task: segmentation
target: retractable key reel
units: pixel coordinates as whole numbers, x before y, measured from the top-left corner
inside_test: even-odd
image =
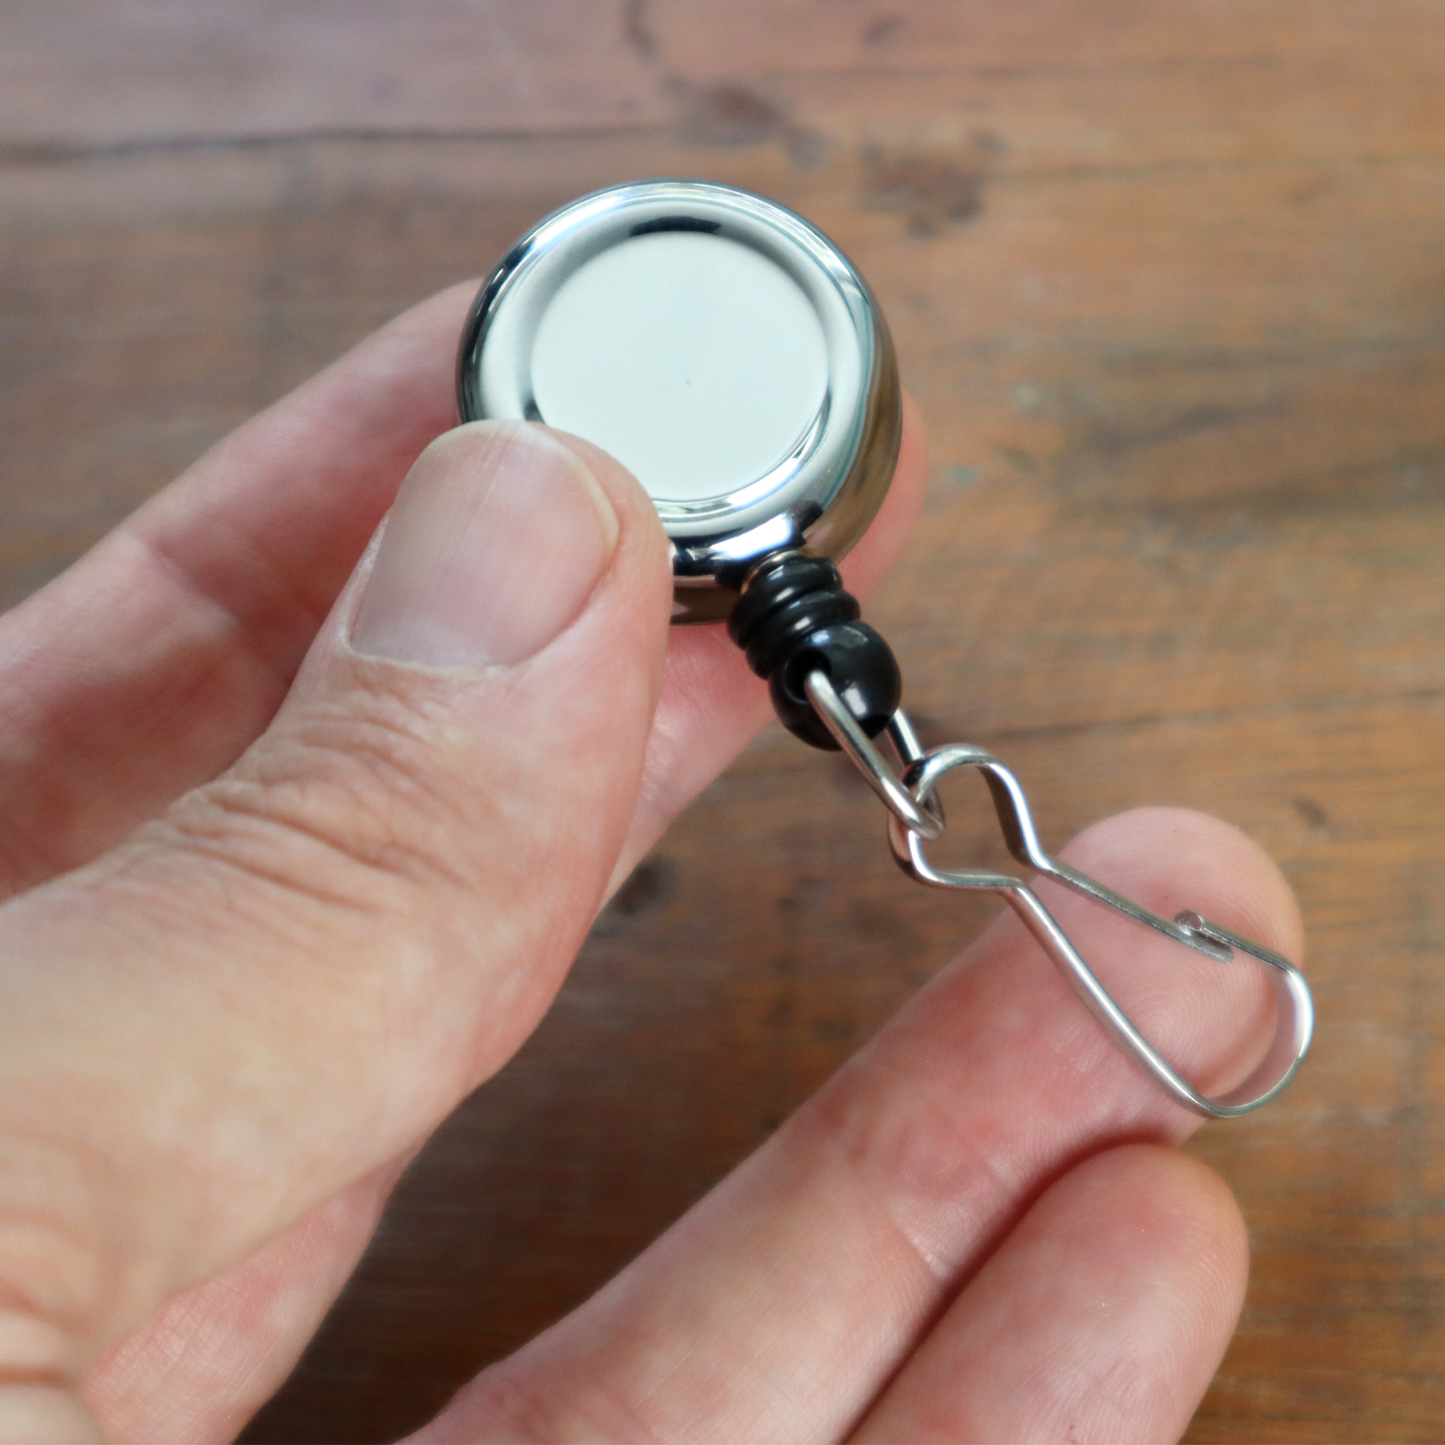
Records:
[[[1006,899],[1116,1043],[1176,1102],[1207,1117],[1240,1116],[1270,1101],[1292,1080],[1310,1045],[1314,1007],[1304,978],[1288,960],[1189,911],[1168,921],[1046,854],[1037,837],[1024,792],[1009,768],[980,748],[957,743],[925,751],[900,706],[901,677],[892,652],[843,587],[834,564],[859,540],[883,501],[895,468],[901,435],[901,396],[894,352],[886,325],[863,279],[834,244],[800,216],[761,196],[717,184],[668,180],[624,184],[581,198],[545,219],[515,244],[481,288],[463,334],[457,373],[462,419],[511,418],[545,422],[599,444],[630,468],[653,499],[672,545],[675,623],[725,622],[755,673],[766,679],[777,714],[790,731],[815,747],[845,752],[885,804],[893,856],[910,877],[934,887],[996,891]],[[935,869],[925,849],[947,826],[935,793],[944,775],[961,766],[979,769],[989,787],[1007,847],[1020,863],[1223,964],[1247,954],[1265,967],[1277,1001],[1277,1033],[1263,1062],[1243,1084],[1218,1098],[1203,1096],[1158,1053],[1118,1006],[1025,878],[992,871]]]

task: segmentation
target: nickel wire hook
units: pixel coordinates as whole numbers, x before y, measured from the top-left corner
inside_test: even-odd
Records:
[[[1313,1002],[1302,973],[1287,959],[1188,910],[1168,920],[1076,869],[1051,857],[1040,844],[1024,790],[1011,770],[991,754],[970,745],[950,744],[925,752],[900,708],[885,730],[905,769],[899,778],[856,721],[824,670],[809,673],[804,691],[829,732],[889,809],[889,839],[897,864],[914,880],[933,887],[996,892],[1013,908],[1076,993],[1116,1043],[1165,1093],[1185,1108],[1209,1118],[1232,1118],[1254,1111],[1276,1097],[1294,1077],[1309,1050],[1313,1030]],[[986,869],[939,870],[928,861],[925,844],[941,836],[946,826],[935,794],[944,775],[963,766],[978,769],[989,789],[1007,848],[1018,861],[1074,891],[1225,965],[1242,953],[1260,962],[1272,987],[1276,1006],[1275,1034],[1263,1060],[1242,1084],[1215,1098],[1201,1093],[1162,1056],[1114,999],[1037,893],[1023,878]]]

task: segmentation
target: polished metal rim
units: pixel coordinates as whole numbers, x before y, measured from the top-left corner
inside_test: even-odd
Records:
[[[583,197],[545,218],[510,250],[480,290],[463,334],[458,367],[458,396],[462,420],[513,418],[545,422],[532,381],[532,352],[545,309],[564,282],[591,258],[632,238],[666,230],[701,230],[749,247],[783,269],[811,303],[826,342],[827,383],[821,406],[794,446],[763,475],[744,478],[720,495],[689,501],[653,498],[673,547],[677,621],[707,621],[726,615],[747,566],[772,550],[792,546],[837,560],[855,544],[880,506],[895,467],[901,431],[901,403],[891,339],[866,285],[841,251],[816,228],[777,202],[735,188],[694,180],[657,180],[617,186]]]

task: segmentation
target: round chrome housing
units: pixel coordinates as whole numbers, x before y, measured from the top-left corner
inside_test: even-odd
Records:
[[[893,474],[902,430],[897,364],[886,326],[862,278],[835,245],[797,214],[757,194],[703,181],[661,180],[620,185],[581,198],[544,219],[510,250],[480,290],[462,337],[457,373],[462,419],[515,418],[544,422],[596,442],[630,468],[652,497],[673,546],[676,622],[709,621],[726,616],[748,567],[768,552],[794,547],[837,560],[856,543],[879,508]]]

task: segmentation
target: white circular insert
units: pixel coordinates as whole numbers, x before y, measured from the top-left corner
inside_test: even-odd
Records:
[[[655,500],[689,503],[722,497],[763,477],[784,459],[816,419],[828,389],[828,358],[824,332],[810,300],[786,272],[749,246],[695,231],[666,231],[628,239],[596,255],[566,279],[547,304],[535,334],[531,358],[531,386],[542,421],[593,441],[628,466]]]

